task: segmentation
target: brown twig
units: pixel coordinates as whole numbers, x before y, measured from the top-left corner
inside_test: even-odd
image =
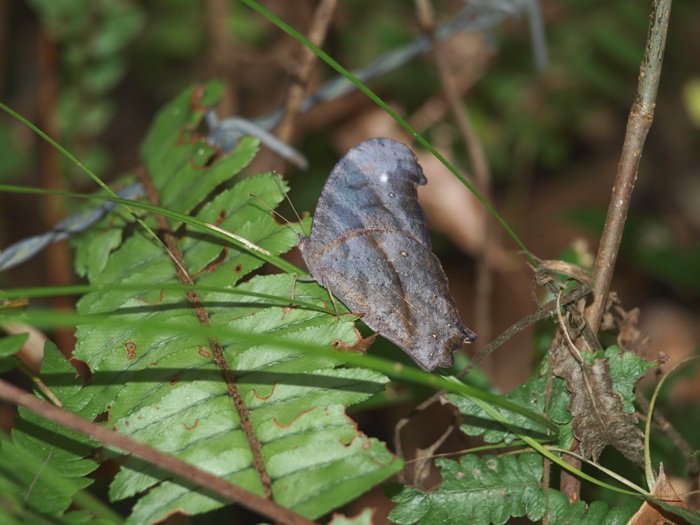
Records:
[[[593,331],[597,332],[602,318],[630,202],[646,137],[653,120],[656,98],[661,72],[671,6],[671,0],[654,0],[646,47],[640,70],[637,93],[629,115],[625,139],[606,219],[593,272],[593,303],[586,309],[586,317]]]
[[[637,93],[629,114],[625,139],[611,197],[605,224],[593,271],[593,302],[585,311],[586,318],[592,331],[597,333],[603,316],[623,231],[646,137],[653,121],[656,97],[661,73],[672,0],[654,0],[644,56],[640,68]],[[560,489],[572,501],[579,499],[580,481],[566,472],[562,472]]]
[[[503,332],[489,344],[483,348],[474,356],[470,362],[456,377],[462,378],[469,374],[473,368],[479,365],[484,358],[496,349],[504,344],[519,332],[540,320],[553,315],[558,312],[558,306],[561,304],[565,306],[573,305],[581,298],[590,293],[590,290],[587,285],[581,285],[579,288],[562,297],[558,294],[556,299],[549,302],[539,307],[534,313],[524,317],[515,323]]]
[[[57,141],[60,137],[60,127],[58,119],[59,108],[58,55],[58,43],[43,27],[38,30],[37,57],[39,66],[38,101],[40,127]],[[51,286],[69,285],[72,280],[72,267],[67,242],[48,245],[45,252],[45,263],[47,284]],[[59,152],[45,140],[39,144],[40,152],[42,187],[49,190],[65,190],[61,174],[61,161]],[[50,229],[65,218],[65,200],[57,196],[45,195],[42,213],[45,229]],[[53,338],[60,350],[68,357],[75,344],[74,334],[66,329],[55,330]],[[50,302],[57,310],[71,311],[75,308],[69,297],[53,297]]]
[[[63,427],[72,429],[107,446],[119,449],[208,490],[270,519],[286,525],[315,525],[313,522],[265,498],[232,484],[227,481],[183,461],[119,433],[108,429],[84,419],[77,415],[52,405],[0,379],[0,400],[23,407],[42,417],[58,424]]]
[[[316,58],[315,52],[305,46],[302,46],[298,66],[291,84],[289,88],[284,107],[284,111],[282,119],[276,130],[276,135],[282,142],[289,143],[292,139],[295,126]],[[317,47],[321,47],[331,23],[338,0],[322,0],[318,6],[313,16],[307,38]]]
[[[237,81],[239,77],[239,71],[236,67],[236,58],[233,52],[234,45],[228,23],[230,6],[228,0],[205,0],[204,6],[207,40],[206,60],[204,67],[207,76],[220,78],[224,82],[225,90],[223,95],[217,106],[217,111],[222,115],[234,115],[238,113],[235,94]]]

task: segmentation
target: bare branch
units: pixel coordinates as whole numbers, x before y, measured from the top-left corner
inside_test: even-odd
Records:
[[[77,415],[52,405],[0,379],[0,399],[9,403],[24,407],[42,417],[78,432],[108,446],[116,448],[148,462],[196,484],[210,491],[279,523],[289,525],[315,525],[313,522],[263,497],[257,495],[183,461],[137,441],[129,437],[86,420]]]
[[[586,318],[593,333],[597,333],[602,319],[623,232],[645,140],[652,123],[657,92],[660,78],[672,0],[654,0],[653,5],[645,52],[640,69],[637,93],[628,118],[627,130],[602,236],[593,272],[593,303],[585,310]],[[566,472],[562,472],[560,489],[572,502],[579,499],[580,481]],[[579,443],[575,440],[572,450],[577,451]]]
[[[656,98],[661,72],[671,6],[672,0],[654,0],[646,48],[640,71],[637,94],[629,114],[626,135],[598,252],[593,273],[593,302],[586,311],[586,316],[592,330],[596,333],[599,328],[608,294],[623,231],[646,137],[653,120]]]

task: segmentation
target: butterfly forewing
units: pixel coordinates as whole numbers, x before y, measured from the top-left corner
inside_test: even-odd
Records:
[[[349,151],[332,170],[319,199],[314,216],[311,239],[319,245],[326,245],[351,230],[363,230],[369,228],[389,228],[406,232],[427,246],[431,245],[423,212],[417,201],[417,186],[425,184],[426,180],[413,152],[405,145],[389,139],[373,139],[362,143]]]
[[[452,366],[453,353],[465,343],[475,339],[475,335],[461,323],[455,304],[448,290],[447,279],[438,259],[430,250],[430,241],[422,210],[418,204],[416,187],[426,182],[421,169],[408,146],[389,139],[372,139],[353,148],[334,168],[319,199],[310,238],[301,240],[299,246],[309,269],[316,280],[339,298],[354,313],[363,314],[365,324],[399,346],[425,370]]]

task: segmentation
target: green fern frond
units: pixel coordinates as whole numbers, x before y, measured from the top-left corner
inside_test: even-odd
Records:
[[[476,403],[466,396],[449,393],[446,397],[457,407],[465,418],[459,428],[466,434],[472,436],[482,436],[487,443],[501,443],[510,444],[517,438],[516,434],[504,428],[502,424],[495,420]],[[568,410],[570,396],[566,388],[564,381],[553,377],[547,415],[560,428],[559,439],[560,446],[566,447],[570,441],[572,435],[570,427],[571,416]],[[544,413],[545,407],[546,377],[535,376],[523,385],[516,388],[503,398],[519,406]],[[539,439],[547,439],[547,429],[532,419],[519,414],[494,407],[502,413],[504,418],[524,433]]]
[[[81,298],[77,308],[82,315],[106,314],[121,321],[118,326],[88,323],[78,326],[75,357],[87,363],[93,373],[90,385],[82,390],[80,403],[95,413],[104,413],[118,431],[193,464],[314,519],[352,499],[400,469],[402,464],[381,442],[361,434],[344,409],[382,390],[388,378],[370,370],[342,367],[335,346],[351,347],[358,342],[354,316],[328,314],[328,293],[314,283],[295,283],[292,274],[250,276],[264,264],[257,251],[226,245],[220,237],[192,228],[187,220],[170,217],[167,225],[196,296],[164,286],[183,282],[164,247],[141,229],[124,230],[118,241],[103,242],[103,233],[126,224],[105,221],[79,242],[81,253],[109,250],[109,256],[91,256],[104,264],[93,265],[88,273],[92,283],[104,287]],[[195,132],[209,106],[217,100],[217,85],[187,91],[161,112],[141,152],[161,207],[222,228],[265,250],[273,260],[297,244],[297,231],[276,222],[263,202],[273,208],[283,199],[283,187],[274,175],[259,175],[231,184],[230,178],[247,166],[257,150],[257,141],[244,138],[233,152],[222,155]],[[138,460],[127,458],[109,490],[112,500],[139,497],[128,523],[151,523],[177,511],[195,515],[221,506],[225,502]],[[256,334],[329,348],[326,355],[255,341]],[[155,230],[163,223],[146,214],[145,222]],[[143,290],[109,287],[143,283]],[[202,330],[208,326],[217,333],[216,341]]]
[[[28,410],[20,409],[10,440],[3,441],[0,453],[0,482],[4,487],[1,491],[4,502],[0,507],[1,523],[13,523],[15,519],[22,523],[79,523],[85,513],[62,514],[74,503],[78,493],[92,484],[92,479],[87,476],[97,468],[98,463],[89,457],[98,445],[77,433],[63,428],[37,416]],[[72,406],[75,411],[86,417],[93,418],[95,414],[80,410],[80,385],[74,384],[75,371],[53,344],[47,342],[42,367],[42,375],[45,385],[59,401]],[[113,515],[105,506],[100,509],[102,514]],[[87,514],[88,518],[94,520],[95,514]]]
[[[462,457],[459,462],[440,458],[436,462],[442,469],[443,482],[437,491],[428,493],[409,487],[404,488],[394,499],[398,504],[392,511],[389,517],[393,522],[402,525],[418,523],[425,525],[449,523],[468,523],[472,525],[503,525],[512,518],[525,517],[532,521],[539,521],[547,514],[552,525],[576,524],[580,525],[625,524],[633,512],[624,508],[610,509],[604,502],[596,502],[589,507],[580,501],[570,505],[562,493],[552,490],[546,490],[542,485],[542,458],[533,452],[518,457],[513,455],[479,457],[472,455]]]

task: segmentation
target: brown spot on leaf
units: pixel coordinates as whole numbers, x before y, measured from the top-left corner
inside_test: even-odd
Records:
[[[291,312],[293,308],[297,308],[294,306],[289,305],[291,306],[286,306],[282,308],[282,312],[283,312],[282,316],[282,320],[284,320],[287,315],[287,314]]]
[[[190,159],[190,160],[188,164],[191,169],[196,171],[197,170],[204,170],[208,169],[208,163],[204,163],[204,165],[199,164],[197,159]]]
[[[227,212],[225,209],[221,209],[217,215],[217,219],[216,217],[215,222],[216,225],[220,225],[225,220],[227,216]]]
[[[201,346],[199,346],[198,353],[201,356],[207,358],[211,358],[211,354],[208,350]]]
[[[212,261],[206,265],[203,269],[193,274],[193,277],[196,277],[204,273],[211,272],[215,271],[219,266],[225,262],[228,258],[229,249],[225,246],[224,248],[217,257],[217,258]]]
[[[356,353],[366,353],[376,338],[376,333],[366,338],[363,338],[358,330],[354,328],[357,338],[357,340],[351,344],[348,344],[337,338],[333,343],[333,347],[338,350],[349,351]]]
[[[132,360],[137,357],[137,352],[136,354],[137,346],[133,341],[129,341],[123,344],[126,350],[126,359],[128,360]]]
[[[233,270],[235,274],[241,274],[243,270],[243,267],[240,263],[236,265]]]
[[[198,136],[192,129],[191,125],[185,124],[180,130],[176,143],[178,145],[190,145],[196,143]]]
[[[177,374],[170,378],[169,383],[172,387],[173,386],[179,382],[179,374]]]
[[[184,427],[186,431],[187,429],[188,431],[192,430],[197,427],[199,422],[199,418],[197,418],[194,423],[190,426],[183,424],[183,428]]]
[[[164,296],[164,290],[162,289],[160,290],[159,299],[156,301],[151,302],[140,298],[141,297],[134,297],[136,300],[145,304],[152,305],[157,305],[162,303]]]
[[[192,111],[197,112],[205,112],[208,108],[201,103],[202,98],[205,93],[205,86],[202,84],[196,87],[193,91],[191,96],[190,103]]]
[[[273,418],[273,424],[274,424],[280,428],[288,428],[292,426],[297,420],[305,414],[315,410],[315,408],[313,408],[306,410],[302,411],[296,415],[292,421],[288,424],[283,424],[278,421],[277,418]]]
[[[111,404],[110,404],[105,412],[102,412],[96,416],[93,420],[93,422],[98,423],[104,423],[109,421],[111,416]]]
[[[351,447],[356,437],[354,437],[346,441],[345,439],[341,438],[339,440],[340,444],[345,448],[347,448]]]
[[[255,398],[259,400],[265,401],[270,399],[273,395],[277,387],[277,383],[275,383],[269,395],[265,396],[259,395],[254,387],[252,390],[252,392]]]
[[[87,386],[90,385],[93,372],[88,363],[80,359],[71,356],[70,360],[70,364],[75,368],[77,376],[81,377],[83,380],[83,386]]]

